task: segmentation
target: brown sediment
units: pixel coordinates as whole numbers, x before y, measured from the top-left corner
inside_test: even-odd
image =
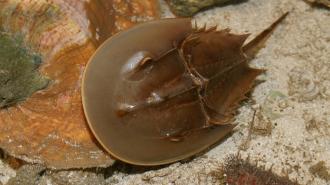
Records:
[[[0,110],[0,146],[11,155],[29,162],[40,163],[44,164],[51,168],[81,168],[101,166],[108,166],[114,162],[97,144],[86,123],[82,107],[80,90],[82,73],[90,57],[104,40],[120,30],[125,29],[141,21],[158,17],[157,3],[153,0],[137,1],[73,1],[55,0],[51,1],[41,0],[18,1],[9,0],[0,2],[0,28],[7,32],[24,36],[24,43],[41,55],[43,62],[40,68],[40,73],[49,78],[51,82],[46,89],[37,92],[25,101],[16,105]],[[113,12],[115,6],[132,8],[122,8],[117,11]],[[135,19],[140,16],[146,19]]]

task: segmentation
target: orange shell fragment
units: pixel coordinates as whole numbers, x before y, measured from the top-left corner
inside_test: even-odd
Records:
[[[23,35],[26,45],[42,55],[43,61],[40,71],[42,75],[46,76],[52,81],[46,89],[36,92],[28,99],[14,106],[0,110],[0,146],[11,155],[29,162],[41,163],[51,168],[63,169],[72,168],[82,168],[111,165],[113,161],[108,154],[101,149],[88,128],[84,115],[81,100],[81,78],[86,64],[91,56],[95,51],[97,46],[113,34],[129,27],[141,21],[153,19],[158,17],[158,8],[156,0],[139,0],[125,1],[97,0],[93,1],[57,0],[48,1],[44,0],[24,0],[20,1],[10,0],[0,1],[0,29],[13,34]]]

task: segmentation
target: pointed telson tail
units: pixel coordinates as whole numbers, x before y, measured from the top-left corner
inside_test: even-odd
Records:
[[[242,47],[243,51],[249,59],[254,58],[259,51],[264,47],[265,43],[269,37],[275,29],[285,18],[289,13],[288,11],[279,18],[271,25],[266,29],[259,34],[251,41]]]

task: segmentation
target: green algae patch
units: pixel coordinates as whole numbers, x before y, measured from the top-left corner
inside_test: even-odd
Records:
[[[25,47],[22,37],[17,36],[13,36],[4,32],[0,32],[0,108],[8,107],[17,103],[24,100],[30,96],[35,92],[44,88],[48,85],[49,80],[41,75],[38,71],[39,66],[42,62],[41,56],[31,51],[29,48]]]

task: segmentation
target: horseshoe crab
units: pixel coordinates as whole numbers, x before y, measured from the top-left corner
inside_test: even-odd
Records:
[[[138,165],[161,165],[184,159],[200,152],[218,141],[230,132],[235,126],[232,122],[239,102],[245,98],[245,94],[249,91],[255,79],[263,70],[251,68],[247,64],[255,55],[266,39],[274,29],[285,17],[286,13],[250,42],[244,45],[248,34],[238,35],[230,33],[228,29],[217,31],[216,27],[198,29],[191,26],[191,19],[163,19],[142,24],[111,37],[98,49],[88,64],[83,78],[82,95],[84,108],[87,120],[94,134],[103,147],[114,157],[125,162]]]
[[[15,67],[10,70],[0,70],[2,77],[8,73],[25,74],[30,77],[38,77],[49,80],[36,86],[38,80],[31,81],[23,88],[17,88],[26,82],[22,76],[19,80],[10,77],[6,80],[0,81],[4,85],[0,87],[0,100],[3,104],[0,109],[0,147],[13,156],[29,162],[45,164],[49,168],[63,169],[68,168],[82,168],[111,165],[113,161],[98,145],[88,128],[83,112],[80,91],[81,77],[87,61],[101,43],[114,33],[128,28],[137,23],[159,17],[158,3],[154,0],[133,0],[129,1],[99,0],[92,1],[86,0],[19,0],[0,0],[0,33],[5,33],[9,37],[8,42],[13,42],[13,46],[24,58],[23,64],[30,66],[29,70],[17,71]],[[12,60],[5,59],[0,62],[7,66]],[[16,87],[16,91],[11,91],[9,87]],[[21,38],[21,42],[16,42],[17,38]]]

